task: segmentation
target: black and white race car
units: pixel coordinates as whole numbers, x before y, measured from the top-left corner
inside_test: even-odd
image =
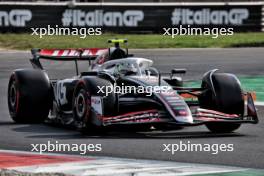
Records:
[[[18,123],[37,123],[46,121],[57,122],[69,125],[73,125],[82,131],[90,131],[103,130],[108,127],[138,127],[145,130],[169,130],[178,129],[178,127],[188,126],[205,125],[212,132],[231,132],[239,128],[242,123],[250,123],[254,124],[258,123],[258,119],[256,109],[251,94],[243,91],[239,81],[235,75],[227,73],[219,73],[216,69],[206,72],[202,79],[202,84],[200,88],[184,87],[183,88],[181,78],[173,76],[178,73],[184,73],[185,69],[173,69],[170,74],[170,78],[164,78],[157,69],[152,67],[153,62],[149,59],[136,57],[132,55],[128,54],[128,49],[124,50],[120,48],[119,43],[127,43],[126,40],[113,39],[108,41],[114,43],[114,47],[103,49],[94,48],[82,49],[32,49],[33,58],[30,60],[34,69],[16,69],[11,75],[8,87],[8,105],[10,114],[13,120]],[[71,60],[75,62],[77,75],[67,79],[51,80],[39,61],[42,59],[46,59],[67,61]],[[77,60],[86,60],[90,62],[90,67],[89,71],[79,73]],[[192,97],[187,99],[188,95]]]

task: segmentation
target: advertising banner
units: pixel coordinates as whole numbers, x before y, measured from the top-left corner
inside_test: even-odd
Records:
[[[54,6],[50,5],[0,5],[0,32],[21,32],[30,31],[30,28],[42,27],[46,27],[49,25],[53,27],[74,27],[78,28],[83,27],[99,27],[103,29],[101,31],[135,33],[146,32],[160,32],[165,27],[179,27],[179,25],[195,27],[206,27],[210,28],[223,27],[230,27],[234,28],[234,31],[261,31],[261,11],[262,5],[205,5],[187,5],[164,5],[160,6],[154,5],[143,6],[133,5],[82,5],[71,7],[64,5],[58,5]]]

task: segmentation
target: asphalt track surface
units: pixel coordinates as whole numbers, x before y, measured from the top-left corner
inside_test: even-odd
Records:
[[[264,108],[258,107],[260,119],[259,125],[243,125],[239,130],[234,133],[228,134],[212,134],[203,126],[186,128],[179,131],[138,133],[130,132],[112,132],[102,135],[85,136],[74,130],[45,124],[36,124],[32,125],[22,124],[14,124],[10,118],[8,113],[6,93],[9,76],[13,69],[32,67],[28,61],[30,54],[26,52],[0,51],[0,58],[0,149],[21,150],[30,151],[32,148],[30,144],[46,143],[49,141],[53,142],[76,144],[102,144],[102,152],[89,152],[88,155],[93,155],[132,158],[162,160],[197,163],[216,164],[247,167],[254,168],[264,168],[264,124],[262,118],[264,112]],[[134,53],[138,56],[154,59],[155,64],[162,72],[166,72],[175,67],[189,69],[185,79],[200,79],[204,72],[210,69],[217,68],[225,72],[231,72],[240,75],[264,75],[264,48],[243,48],[239,49],[194,49],[162,50],[135,50]],[[173,155],[168,152],[162,152],[163,148],[163,144],[178,144],[181,142],[186,143],[189,142],[195,144],[234,144],[234,152],[220,152],[214,155],[209,152],[177,152]],[[73,64],[69,62],[49,62],[45,64],[50,71],[52,77],[63,78],[73,75]],[[86,66],[85,64],[80,64],[83,70]],[[78,154],[76,152],[71,153]]]

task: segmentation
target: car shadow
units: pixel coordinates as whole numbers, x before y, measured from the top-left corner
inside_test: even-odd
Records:
[[[208,138],[231,137],[241,137],[246,135],[237,132],[231,133],[213,133],[206,131],[202,128],[198,128],[193,131],[189,131],[190,128],[186,129],[170,131],[157,131],[141,132],[129,131],[119,130],[99,132],[98,133],[82,134],[74,129],[70,127],[66,128],[59,125],[37,124],[33,124],[29,125],[23,125],[17,126],[12,130],[16,132],[28,133],[27,138],[39,138],[46,139],[44,138],[57,139],[90,139],[147,139],[183,139],[204,138]]]
[[[16,125],[18,124],[13,123],[15,122],[9,121],[3,121],[5,122],[0,122],[0,126],[5,126]]]

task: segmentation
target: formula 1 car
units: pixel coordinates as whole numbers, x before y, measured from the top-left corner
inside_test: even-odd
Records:
[[[189,87],[183,87],[180,78],[174,75],[180,73],[185,73],[186,69],[175,69],[171,70],[170,77],[165,77],[155,68],[151,67],[153,63],[150,59],[135,57],[128,53],[128,48],[121,50],[120,43],[127,44],[127,40],[119,39],[113,39],[108,42],[114,43],[114,47],[103,49],[94,48],[82,49],[32,49],[31,51],[33,56],[30,60],[34,69],[16,69],[11,75],[8,87],[8,105],[10,114],[13,120],[17,123],[37,123],[47,121],[51,121],[74,126],[82,131],[90,131],[103,130],[108,127],[138,127],[145,130],[171,130],[186,126],[205,125],[212,132],[231,132],[239,128],[242,123],[250,123],[254,124],[258,123],[258,118],[253,99],[250,93],[244,92],[241,88],[239,80],[235,75],[227,73],[219,73],[216,69],[206,72],[203,77],[201,87],[197,88]],[[69,61],[74,61],[76,65],[76,76],[67,79],[51,80],[39,61],[42,59]],[[90,68],[85,72],[79,72],[78,65],[78,60],[87,60],[90,64]],[[189,94],[192,98],[185,98]]]

